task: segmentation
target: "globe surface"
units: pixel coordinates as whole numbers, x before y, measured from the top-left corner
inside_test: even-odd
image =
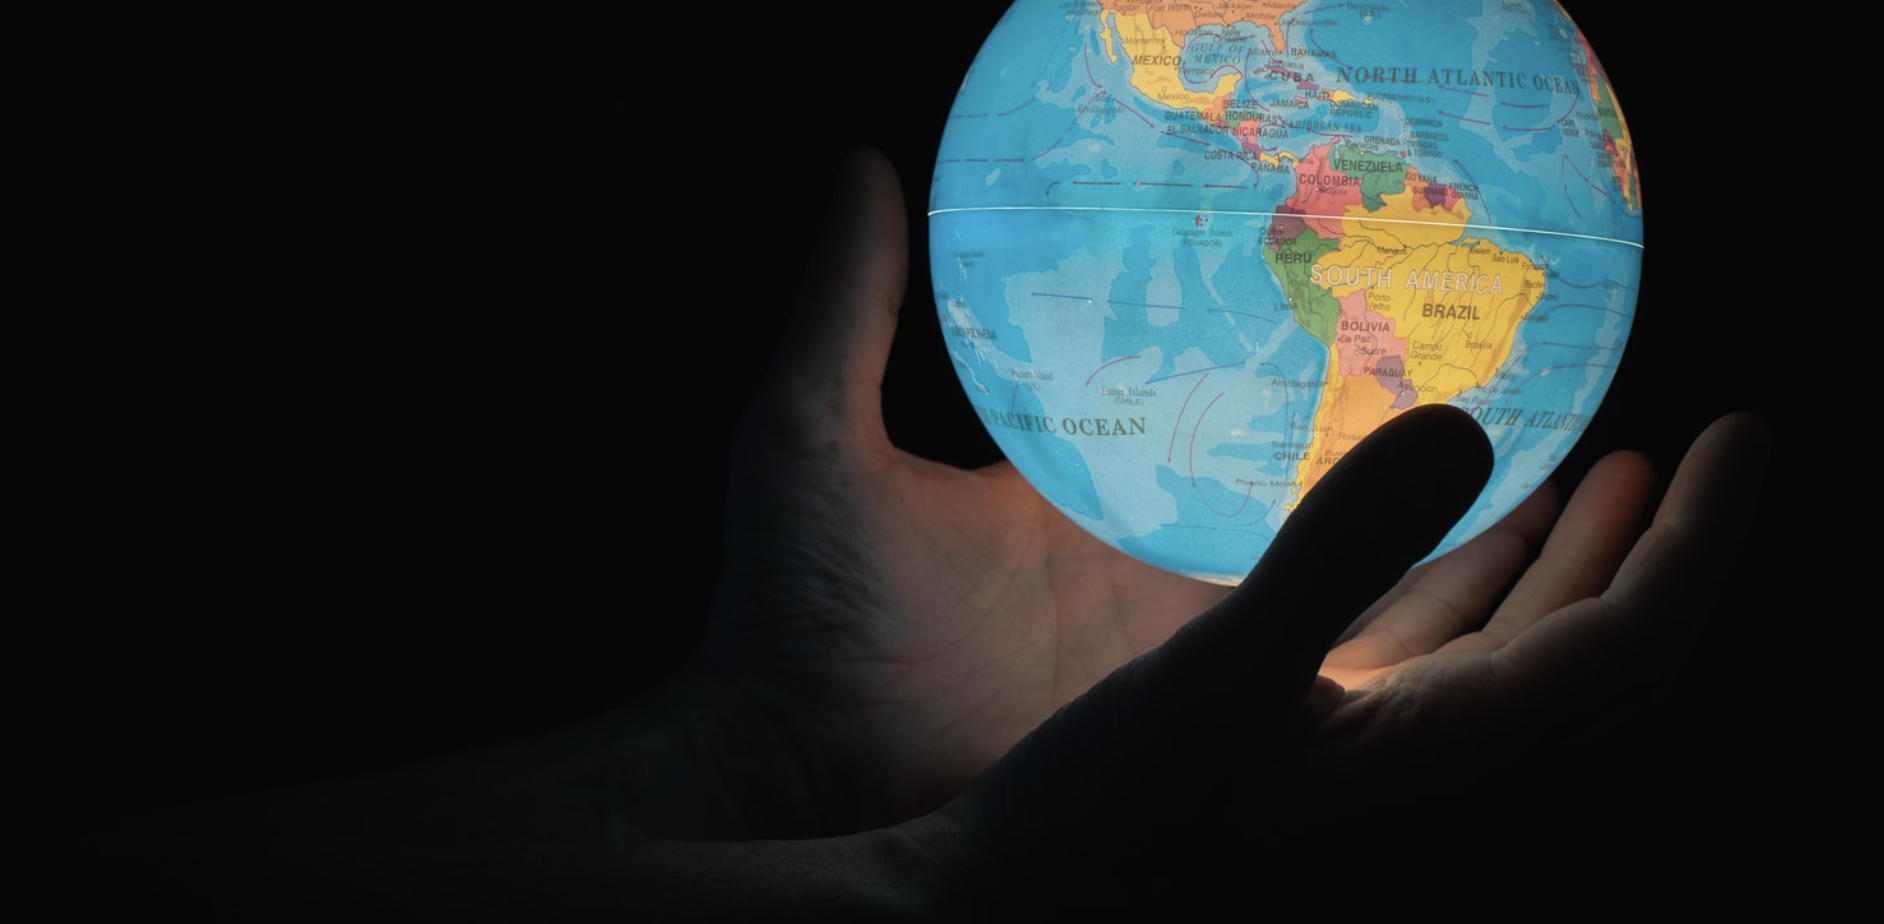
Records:
[[[1150,564],[1208,580],[1237,582],[1255,563],[1304,493],[1369,431],[1418,404],[1451,403],[1474,416],[1492,441],[1496,462],[1487,490],[1440,546],[1441,553],[1487,528],[1541,484],[1571,448],[1607,390],[1631,325],[1643,246],[1639,191],[1631,140],[1601,69],[1582,36],[1556,3],[1524,0],[1374,0],[1333,4],[1292,0],[1018,0],[992,32],[961,87],[939,150],[930,210],[932,276],[946,343],[972,406],[1010,461],[1059,509],[1102,540]]]

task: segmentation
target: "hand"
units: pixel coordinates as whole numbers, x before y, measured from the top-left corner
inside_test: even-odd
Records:
[[[847,163],[836,206],[783,347],[736,437],[724,569],[703,649],[683,681],[722,703],[714,767],[734,766],[727,787],[749,799],[746,820],[712,829],[715,834],[798,835],[841,832],[896,822],[927,811],[955,794],[1043,719],[1124,662],[1164,641],[1179,625],[1221,597],[1226,590],[1144,565],[1094,539],[1052,508],[1007,463],[969,472],[908,455],[891,446],[882,423],[879,388],[904,289],[906,239],[900,185],[881,155],[862,151]]]
[[[1424,784],[1455,778],[1469,767],[1482,776],[1498,773],[1496,762],[1583,727],[1659,682],[1677,665],[1719,589],[1724,565],[1746,529],[1765,463],[1767,433],[1760,420],[1738,414],[1718,421],[1695,440],[1645,533],[1637,535],[1654,477],[1647,459],[1632,453],[1613,453],[1593,467],[1559,516],[1554,490],[1541,490],[1496,528],[1441,559],[1415,570],[1362,616],[1324,660],[1316,704],[1319,721],[1302,769],[1326,786],[1398,799],[1418,798]]]

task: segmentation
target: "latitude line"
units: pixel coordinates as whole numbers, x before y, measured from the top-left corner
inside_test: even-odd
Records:
[[[1492,225],[1473,222],[1455,223],[1411,219],[1301,213],[1284,213],[1237,210],[1149,208],[1118,208],[1099,206],[983,206],[979,207],[931,209],[926,216],[931,218],[945,214],[993,211],[1068,211],[1163,213],[1173,215],[1190,215],[1203,214],[1250,217],[1315,219],[1333,221],[1353,221],[1536,234],[1580,239],[1625,245],[1645,249],[1642,242],[1588,234],[1542,229]]]

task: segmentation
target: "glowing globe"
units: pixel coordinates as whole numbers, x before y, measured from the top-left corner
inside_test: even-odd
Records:
[[[1330,4],[1275,0],[1183,2],[1019,0],[994,30],[961,87],[938,156],[930,212],[933,281],[945,339],[972,406],[1010,461],[1067,516],[1116,548],[1171,571],[1231,583],[1246,574],[1305,492],[1372,429],[1417,405],[1449,402],[1476,417],[1494,445],[1496,465],[1487,490],[1442,544],[1443,552],[1496,522],[1548,476],[1585,428],[1610,383],[1632,321],[1643,241],[1639,191],[1630,137],[1597,60],[1567,15],[1549,0],[1376,0]]]

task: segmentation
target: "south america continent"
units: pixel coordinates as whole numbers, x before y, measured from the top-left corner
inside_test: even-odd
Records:
[[[1368,433],[1413,406],[1447,402],[1467,391],[1489,384],[1518,341],[1514,331],[1543,295],[1546,275],[1526,257],[1463,234],[1471,215],[1461,195],[1425,178],[1396,157],[1331,144],[1315,148],[1296,165],[1297,188],[1276,218],[1267,255],[1299,324],[1330,350],[1326,383],[1318,403],[1306,453],[1294,476],[1297,500]]]

